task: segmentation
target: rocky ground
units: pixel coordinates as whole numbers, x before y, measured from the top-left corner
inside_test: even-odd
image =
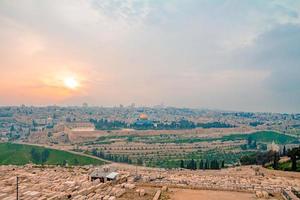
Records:
[[[234,196],[244,200],[262,198],[281,199],[280,195],[283,190],[290,191],[292,187],[300,187],[300,179],[299,175],[286,172],[277,174],[269,170],[254,166],[232,168],[214,171],[167,170],[139,167],[114,163],[107,166],[114,169],[120,173],[118,181],[102,183],[98,181],[90,181],[89,174],[96,169],[93,167],[76,167],[72,168],[54,167],[46,167],[26,165],[27,166],[0,166],[0,199],[6,200],[10,200],[16,199],[16,177],[19,176],[19,193],[20,199],[31,199],[35,200],[52,199],[104,199],[108,200],[121,199],[135,199],[139,200],[150,199],[169,199],[180,200],[189,195],[189,200],[198,199],[214,200],[218,196],[218,200],[225,200],[230,199]]]
[[[158,185],[164,185],[185,187],[190,188],[207,189],[241,191],[254,192],[260,190],[264,190],[270,193],[278,193],[283,189],[291,189],[291,187],[300,187],[300,178],[299,173],[275,171],[256,166],[247,166],[231,168],[219,170],[198,170],[194,171],[186,170],[163,170],[139,167],[137,168],[127,165],[117,164],[115,163],[111,165],[125,172],[135,173],[136,170],[139,175],[141,175],[142,182],[155,184]]]

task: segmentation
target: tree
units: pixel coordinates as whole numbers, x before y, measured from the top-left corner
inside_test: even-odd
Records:
[[[252,139],[252,135],[250,135],[247,139],[248,146],[251,146],[253,138]]]
[[[225,161],[223,159],[221,166],[221,168],[225,168]]]
[[[274,159],[274,154],[277,153],[273,151],[270,151],[266,152],[262,152],[258,153],[256,159],[256,163],[264,166],[264,165],[273,161]]]
[[[189,169],[196,170],[197,169],[197,165],[195,161],[194,160],[193,158],[188,164],[187,167]]]
[[[279,153],[276,152],[274,155],[273,165],[273,169],[278,169],[279,165],[279,162],[280,158]]]
[[[31,152],[31,156],[32,158],[34,163],[40,163],[41,159],[41,154],[34,148],[32,148],[30,154]]]
[[[11,125],[10,130],[11,133],[15,131],[15,129],[14,125]]]
[[[284,144],[282,155],[285,156],[287,155],[286,146]]]
[[[289,156],[292,162],[292,169],[290,170],[295,171],[297,170],[297,157],[299,157],[300,153],[300,148],[294,148],[290,150],[288,150],[287,154],[288,158]]]
[[[213,160],[212,159],[210,168],[213,169],[219,169],[220,167],[219,166],[219,162],[217,160]]]
[[[244,165],[250,165],[254,164],[263,165],[263,166],[268,163],[272,162],[274,160],[274,156],[275,152],[273,151],[269,151],[267,152],[258,152],[248,155],[242,156],[240,159],[241,164]]]
[[[76,157],[74,160],[74,165],[78,165],[79,163],[78,159]]]
[[[255,139],[254,140],[253,136],[250,135],[247,139],[247,147],[251,149],[256,149],[257,147],[257,143]]]
[[[206,160],[204,169],[209,169],[209,162],[210,161]]]
[[[180,168],[185,168],[184,161],[182,159],[180,162]]]
[[[127,140],[128,142],[132,142],[134,137],[135,136],[129,135],[131,136],[128,136]]]
[[[34,120],[32,120],[32,125],[34,128],[38,126],[37,122]]]
[[[191,169],[191,161],[188,161],[186,168],[189,169]]]
[[[46,162],[48,158],[50,153],[48,149],[44,149],[42,153],[41,154],[41,162],[44,163]]]
[[[138,158],[137,161],[138,166],[139,165],[143,165],[143,161],[142,158]]]
[[[66,166],[67,162],[66,160],[63,160],[62,165],[65,166]]]
[[[128,164],[132,164],[132,161],[129,157],[128,160]]]
[[[97,149],[93,148],[92,150],[92,154],[93,156],[97,156]]]
[[[192,170],[196,170],[197,168],[197,163],[193,158],[191,162]]]
[[[213,159],[211,162],[210,160],[210,169],[215,169],[215,164]]]
[[[245,155],[240,158],[240,161],[242,165],[248,165],[257,164],[257,154],[252,154],[248,155]]]
[[[256,140],[254,140],[252,146],[250,146],[254,149],[258,148],[257,147],[257,143]]]
[[[201,158],[199,165],[199,169],[204,169],[204,163],[202,159]]]

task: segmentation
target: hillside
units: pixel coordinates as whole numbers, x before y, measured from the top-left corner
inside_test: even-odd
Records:
[[[29,163],[43,164],[56,165],[63,165],[67,163],[69,165],[101,165],[105,163],[100,160],[80,155],[72,154],[72,153],[60,150],[49,149],[47,148],[29,145],[20,144],[6,143],[0,143],[0,165],[7,165],[11,164],[16,165],[23,165]]]
[[[258,142],[270,143],[274,141],[276,144],[280,144],[297,143],[298,139],[295,137],[288,135],[287,135],[273,131],[259,131],[249,134],[234,134],[226,136],[225,135],[222,139],[223,141],[234,140],[245,140],[249,137],[250,137]]]

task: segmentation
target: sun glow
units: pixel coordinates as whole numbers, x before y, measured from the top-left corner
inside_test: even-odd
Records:
[[[69,89],[73,90],[77,89],[80,85],[78,80],[76,78],[72,77],[66,77],[65,79],[64,77],[63,83],[64,81],[64,86]]]

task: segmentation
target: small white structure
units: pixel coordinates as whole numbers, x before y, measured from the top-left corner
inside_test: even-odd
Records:
[[[111,172],[111,173],[106,176],[106,177],[108,181],[117,180],[119,175],[119,173],[115,172]]]
[[[268,151],[270,151],[279,152],[280,150],[280,149],[279,145],[275,144],[274,140],[272,143],[267,146]]]
[[[90,175],[90,180],[93,181],[99,179],[100,182],[113,181],[118,179],[119,175],[120,174],[116,172],[109,168],[105,167],[102,168],[98,169],[97,169],[93,171]]]

